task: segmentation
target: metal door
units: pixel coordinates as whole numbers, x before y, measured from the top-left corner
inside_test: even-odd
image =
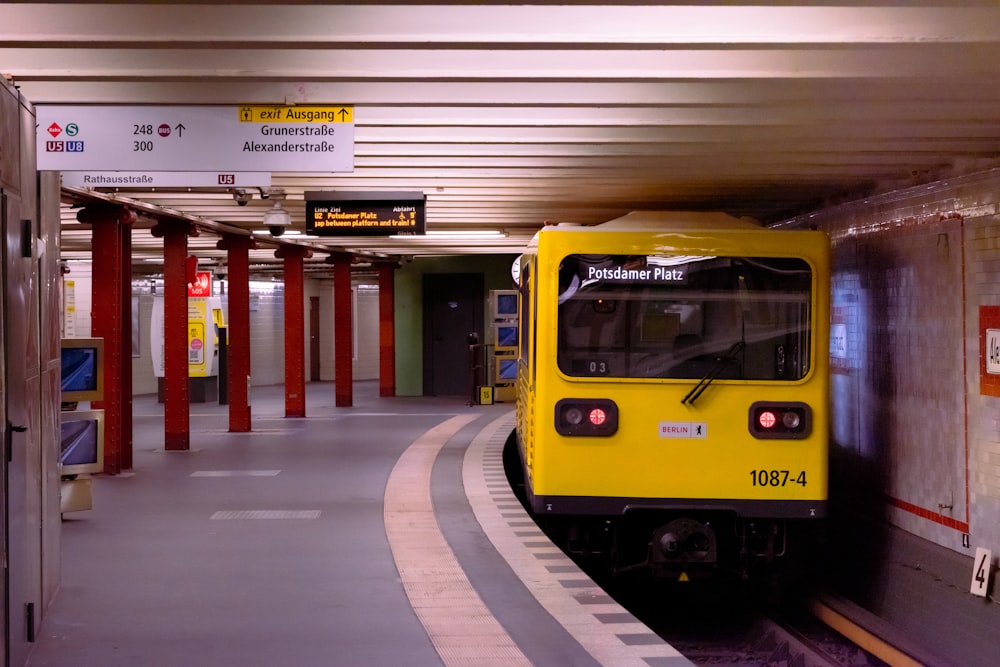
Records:
[[[483,274],[429,274],[424,277],[424,394],[436,396],[470,396],[472,391],[472,381],[468,336],[474,332],[483,343]]]
[[[37,486],[32,485],[38,463],[32,459],[33,447],[29,446],[37,430],[37,409],[33,410],[28,397],[38,380],[27,372],[29,358],[37,356],[37,345],[32,344],[32,334],[37,332],[30,323],[34,314],[30,305],[29,259],[21,258],[22,230],[21,206],[18,198],[0,192],[0,207],[3,211],[2,234],[3,295],[2,299],[4,366],[3,392],[5,443],[3,460],[5,541],[7,558],[4,584],[7,591],[6,664],[20,665],[26,662],[32,631],[30,617],[39,613],[40,582],[40,505]]]

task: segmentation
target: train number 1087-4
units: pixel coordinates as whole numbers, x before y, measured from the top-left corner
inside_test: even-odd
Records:
[[[797,473],[787,470],[771,470],[761,469],[759,470],[751,470],[750,474],[753,486],[768,487],[783,487],[789,484],[797,484],[801,486],[806,486],[806,474],[804,470]]]

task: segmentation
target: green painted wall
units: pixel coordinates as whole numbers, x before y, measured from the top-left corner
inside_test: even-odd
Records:
[[[416,258],[395,272],[395,332],[396,354],[396,392],[398,396],[421,396],[423,392],[423,343],[422,338],[423,316],[423,275],[428,274],[457,273],[482,273],[486,300],[490,290],[514,288],[510,270],[516,254],[479,255],[427,258]],[[484,332],[489,333],[489,313],[488,302],[484,300]]]

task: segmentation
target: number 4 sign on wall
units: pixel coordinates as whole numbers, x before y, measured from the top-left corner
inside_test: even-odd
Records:
[[[973,573],[971,587],[971,593],[981,597],[986,597],[988,590],[990,580],[992,560],[991,550],[983,548],[977,548],[974,561]]]

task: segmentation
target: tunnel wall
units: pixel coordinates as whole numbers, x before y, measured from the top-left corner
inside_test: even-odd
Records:
[[[827,555],[831,584],[840,592],[894,624],[921,638],[950,664],[990,664],[1000,647],[996,631],[1000,610],[993,598],[998,585],[996,565],[1000,542],[1000,375],[988,372],[987,329],[1000,327],[1000,169],[929,183],[836,206],[785,221],[778,228],[816,227],[829,233],[833,247],[831,317],[831,529]],[[994,567],[986,599],[970,594],[976,547],[992,549]]]

